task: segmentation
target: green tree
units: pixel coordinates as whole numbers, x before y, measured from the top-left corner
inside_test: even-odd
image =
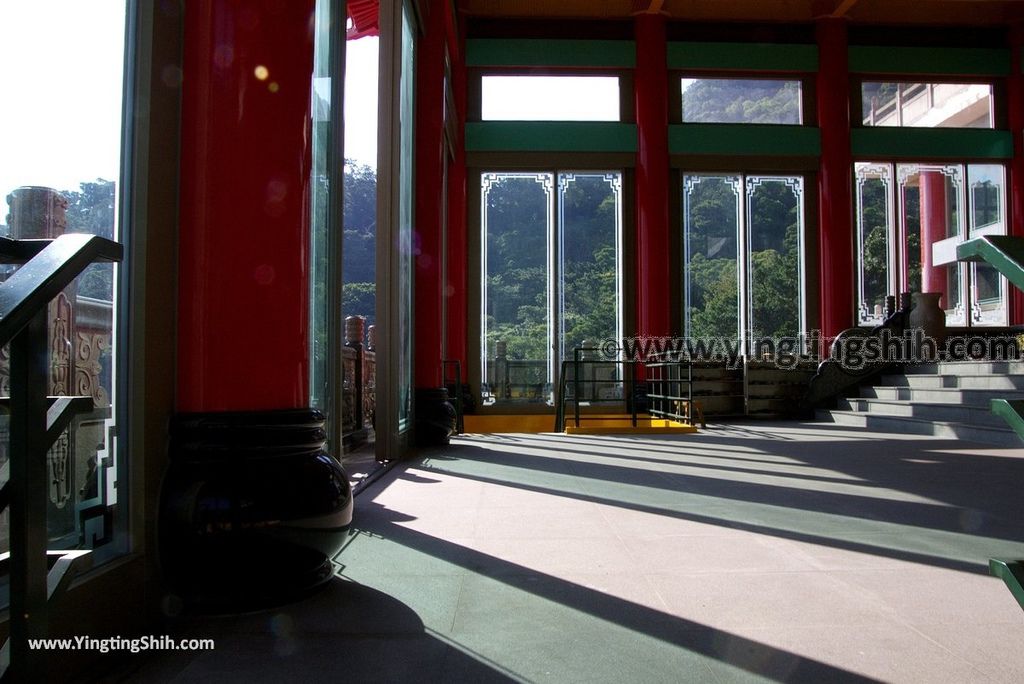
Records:
[[[346,160],[344,179],[344,220],[342,269],[343,291],[343,316],[358,315],[367,318],[367,325],[374,325],[376,309],[375,304],[376,224],[376,173],[372,167],[358,163],[353,160]]]

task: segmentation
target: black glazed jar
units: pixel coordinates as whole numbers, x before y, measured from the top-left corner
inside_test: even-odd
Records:
[[[172,422],[170,461],[162,488],[159,524],[159,548],[166,584],[191,607],[216,610],[248,610],[293,600],[328,582],[333,575],[332,559],[342,547],[352,520],[353,500],[349,482],[339,462],[325,452],[324,415],[313,409],[179,414]]]

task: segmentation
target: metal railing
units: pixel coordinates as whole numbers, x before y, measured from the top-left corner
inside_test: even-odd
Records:
[[[691,361],[685,357],[667,355],[650,360],[609,359],[599,357],[602,350],[588,347],[580,347],[573,350],[573,359],[563,361],[556,396],[555,432],[565,432],[566,404],[572,401],[574,426],[579,427],[585,418],[592,420],[608,420],[608,416],[589,416],[581,410],[582,402],[586,401],[587,389],[599,384],[606,385],[613,384],[622,385],[621,396],[633,427],[637,427],[639,414],[647,414],[660,418],[692,423],[693,411],[693,378]],[[595,367],[610,367],[617,369],[613,377],[598,377],[592,372]],[[598,399],[597,404],[607,403]],[[571,386],[571,398],[568,391]]]
[[[0,489],[0,504],[10,509],[10,553],[0,556],[0,565],[10,573],[10,636],[0,651],[0,676],[12,681],[28,680],[41,670],[42,651],[29,649],[29,639],[46,638],[48,603],[68,581],[77,568],[91,560],[88,551],[47,551],[47,452],[75,414],[92,408],[92,397],[47,397],[49,367],[47,315],[48,303],[60,294],[86,267],[97,261],[121,261],[124,252],[119,244],[94,235],[64,234],[52,240],[0,240],[0,261],[24,264],[0,285],[0,346],[10,343],[10,478]]]

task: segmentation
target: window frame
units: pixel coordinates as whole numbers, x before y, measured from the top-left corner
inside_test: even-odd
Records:
[[[736,178],[739,182],[737,202],[737,336],[741,343],[740,353],[743,358],[753,358],[755,339],[752,335],[750,327],[753,316],[752,260],[749,212],[750,193],[747,181],[752,177],[770,180],[781,180],[787,178],[799,178],[802,186],[799,197],[800,227],[797,234],[799,307],[797,336],[801,337],[800,352],[806,352],[814,313],[814,305],[807,286],[814,274],[811,263],[815,225],[815,204],[810,199],[816,184],[813,174],[795,169],[773,169],[749,168],[745,171],[727,170],[744,166],[726,164],[712,170],[699,166],[678,169],[677,189],[679,213],[673,224],[677,226],[679,265],[673,281],[680,284],[680,328],[685,336],[690,336],[689,287],[689,252],[686,231],[685,184],[687,176],[699,176],[711,178]]]
[[[633,170],[623,165],[618,155],[585,154],[565,155],[542,155],[544,160],[528,159],[520,164],[508,163],[502,155],[480,155],[467,170],[467,204],[469,216],[468,249],[468,282],[480,282],[479,286],[470,288],[468,295],[467,357],[480,359],[480,363],[471,363],[467,371],[467,379],[475,397],[481,397],[484,380],[483,372],[486,350],[483,340],[484,329],[485,247],[486,236],[484,232],[482,178],[487,173],[551,174],[553,183],[551,214],[553,219],[547,230],[548,253],[545,258],[548,268],[545,285],[548,297],[548,356],[553,396],[559,380],[560,365],[558,355],[561,345],[562,327],[560,317],[561,244],[563,236],[558,208],[558,187],[560,174],[619,174],[622,185],[617,237],[617,285],[618,313],[617,328],[620,335],[628,335],[632,325],[633,309],[631,305],[635,270],[632,265],[633,215]],[[491,404],[478,404],[477,412],[483,414],[548,414],[554,412],[555,405],[547,401],[531,403],[498,401]],[[601,407],[583,407],[583,411],[601,411]],[[487,163],[489,156],[497,163]]]
[[[957,167],[962,181],[958,199],[961,213],[957,228],[958,234],[946,239],[959,243],[978,235],[993,234],[992,224],[973,228],[974,199],[970,190],[970,166],[998,166],[1002,168],[1003,190],[1000,196],[1003,234],[1009,234],[1009,166],[1006,160],[980,159],[936,160],[928,159],[866,159],[854,158],[851,173],[853,185],[854,224],[857,233],[854,247],[856,275],[855,307],[858,325],[877,325],[882,320],[874,315],[863,316],[864,307],[869,305],[862,301],[863,261],[857,183],[857,164],[869,164],[875,167],[887,167],[891,185],[887,190],[886,205],[890,212],[886,218],[887,260],[887,295],[898,297],[909,277],[907,270],[907,247],[901,237],[905,236],[903,208],[898,170],[901,165],[917,165],[925,167]],[[973,294],[976,277],[976,264],[958,263],[956,276],[960,290],[960,305],[963,309],[963,324],[952,323],[950,327],[979,328],[1004,327],[1009,324],[1010,291],[1005,276],[999,275],[999,287],[1003,304],[1001,321],[979,322],[974,320],[975,304]]]

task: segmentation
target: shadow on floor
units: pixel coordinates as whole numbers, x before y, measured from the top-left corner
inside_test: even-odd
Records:
[[[144,681],[150,684],[177,682],[237,682],[251,684],[258,682],[508,682],[519,681],[479,655],[467,653],[426,630],[420,617],[408,606],[381,591],[336,577],[320,592],[302,601],[275,609],[240,616],[180,618],[172,622],[167,632],[177,638],[214,638],[216,649],[208,652],[143,654],[119,656],[121,663],[117,671],[88,681],[107,683]]]

